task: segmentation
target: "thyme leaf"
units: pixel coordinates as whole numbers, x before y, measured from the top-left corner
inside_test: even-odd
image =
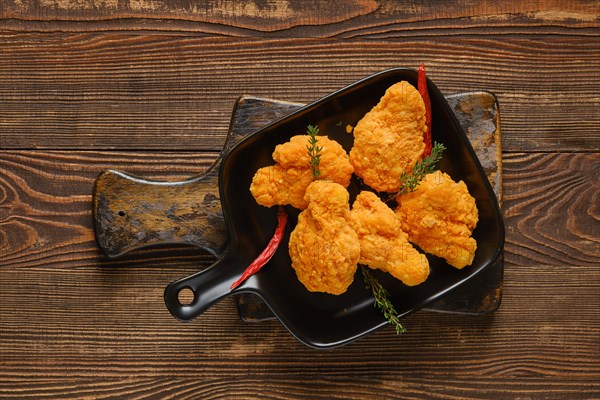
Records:
[[[317,126],[307,125],[307,133],[309,136],[309,142],[307,146],[307,152],[309,159],[309,164],[311,168],[313,175],[314,179],[319,179],[321,175],[319,168],[321,157],[321,151],[323,147],[318,146],[318,142],[317,135],[319,134],[319,130]]]
[[[398,335],[405,333],[407,331],[400,322],[400,318],[389,298],[389,293],[371,273],[366,267],[361,265],[361,269],[366,287],[368,289],[370,289],[375,300],[374,305],[377,308],[382,311],[383,315],[390,324],[394,326]]]
[[[398,194],[405,194],[414,191],[418,186],[420,181],[428,174],[434,172],[437,168],[437,163],[441,160],[443,151],[446,149],[443,144],[435,142],[431,150],[430,155],[417,162],[410,173],[403,172],[400,176],[400,184]]]

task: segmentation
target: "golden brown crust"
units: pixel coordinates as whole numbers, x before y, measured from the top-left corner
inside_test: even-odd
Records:
[[[398,207],[396,211],[402,223],[402,228],[409,234],[409,240],[426,252],[445,259],[448,263],[456,268],[461,269],[472,263],[477,245],[471,234],[478,221],[478,211],[476,207],[475,200],[469,193],[464,181],[454,182],[450,176],[440,171],[425,176],[415,191],[397,197]]]
[[[396,197],[398,207],[395,213],[373,192],[363,191],[357,197],[350,212],[347,187],[354,172],[373,189],[380,192],[398,192],[402,173],[411,173],[414,166],[422,157],[425,146],[423,138],[426,131],[424,102],[418,91],[407,82],[402,81],[388,88],[378,104],[361,119],[354,129],[354,146],[348,156],[339,143],[324,136],[317,136],[317,146],[321,147],[320,180],[314,180],[308,153],[309,135],[299,135],[276,147],[272,156],[277,164],[259,169],[254,176],[250,189],[257,202],[263,206],[284,205],[289,204],[304,211],[299,214],[297,224],[291,234],[288,247],[293,267],[299,280],[309,291],[336,294],[343,294],[352,282],[359,262],[373,268],[387,272],[409,286],[419,285],[428,278],[430,270],[428,260],[411,243],[418,245],[423,251],[444,258],[451,265],[459,269],[472,264],[477,242],[470,236],[478,220],[478,210],[463,181],[456,183],[446,174],[439,172],[427,175],[414,192]]]
[[[289,252],[293,267],[299,280],[309,291],[336,294],[343,294],[353,281],[360,255],[360,247],[357,235],[349,224],[350,211],[349,206],[349,195],[345,188],[339,184],[328,181],[315,181],[309,185],[306,191],[305,199],[308,205],[306,209],[300,213],[297,224],[290,237],[289,246]]]
[[[423,136],[426,131],[424,102],[418,91],[406,81],[402,81],[388,88],[378,104],[374,107],[359,121],[354,129],[354,146],[350,152],[350,160],[354,168],[355,173],[362,178],[365,183],[377,191],[390,192],[397,192],[399,188],[399,178],[402,172],[410,172],[415,164],[421,157],[425,147]]]
[[[364,191],[357,196],[350,213],[351,225],[359,237],[361,255],[359,263],[387,272],[409,286],[417,285],[425,281],[429,274],[429,266],[426,256],[420,253],[409,243],[407,234],[402,231],[400,221],[395,213],[372,192]]]
[[[259,169],[253,178],[250,190],[258,204],[268,207],[275,205],[285,205],[289,204],[300,209],[306,209],[307,203],[304,199],[306,189],[313,179],[306,147],[308,143],[309,135],[299,135],[291,138],[289,142],[276,146],[272,156],[277,164]],[[353,172],[353,168],[349,161],[348,155],[339,143],[324,136],[317,136],[318,146],[322,148],[320,166],[321,178],[338,183],[345,187],[348,186]]]

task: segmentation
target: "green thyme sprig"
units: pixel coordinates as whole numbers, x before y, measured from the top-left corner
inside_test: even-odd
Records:
[[[399,316],[389,298],[389,294],[385,288],[381,284],[371,273],[365,266],[361,266],[361,269],[366,287],[368,289],[370,289],[375,300],[374,305],[377,308],[382,311],[384,316],[389,323],[394,326],[398,335],[405,333],[406,329],[401,325]]]
[[[319,168],[321,157],[321,150],[324,148],[317,145],[318,141],[317,137],[319,130],[317,126],[307,125],[307,133],[309,136],[309,143],[307,146],[307,152],[309,159],[309,164],[310,164],[314,179],[319,179],[321,174]]]
[[[417,162],[410,173],[403,172],[400,176],[400,184],[398,194],[405,194],[414,191],[418,186],[420,181],[428,174],[434,172],[437,168],[437,163],[441,160],[443,151],[446,149],[444,145],[439,143],[435,142],[431,150],[430,155]]]

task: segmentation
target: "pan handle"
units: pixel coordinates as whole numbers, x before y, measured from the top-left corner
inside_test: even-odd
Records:
[[[200,315],[213,305],[222,299],[236,291],[230,291],[230,286],[240,275],[243,270],[239,266],[241,262],[233,256],[226,254],[208,268],[195,274],[174,282],[168,285],[165,290],[164,295],[165,304],[172,315],[176,318],[183,321],[188,321]],[[189,303],[181,301],[179,296],[186,291],[191,291],[193,294],[193,298]]]

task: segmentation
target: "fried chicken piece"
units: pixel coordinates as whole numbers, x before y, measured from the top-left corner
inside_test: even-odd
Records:
[[[355,173],[362,178],[365,183],[377,191],[390,192],[397,192],[399,188],[399,178],[402,172],[410,172],[415,164],[421,157],[425,148],[423,137],[427,129],[426,125],[425,106],[422,98],[417,89],[404,80],[388,88],[378,104],[371,109],[357,124],[354,130],[354,145],[350,152],[350,160],[354,168]]]
[[[426,257],[415,249],[408,241],[408,235],[401,228],[401,223],[397,215],[373,193],[368,191],[362,191],[356,198],[350,213],[351,225],[357,234],[360,242],[360,258],[359,263],[366,265],[373,269],[378,269],[387,272],[409,286],[417,285],[425,281],[429,274],[429,264]]]
[[[287,169],[278,164],[261,168],[254,175],[250,189],[251,192],[258,204],[268,207],[275,205],[285,205],[289,204],[297,208],[302,209],[306,208],[306,203],[303,198],[306,188],[313,180],[313,175],[310,169],[291,168]]]
[[[251,193],[259,204],[268,207],[275,205],[285,205],[289,204],[299,209],[306,209],[307,203],[304,198],[306,189],[313,180],[312,172],[307,151],[309,136],[305,135],[293,136],[289,142],[276,146],[272,158],[277,162],[274,166],[263,167],[258,170],[253,178],[250,188]],[[353,173],[353,169],[346,152],[339,143],[324,136],[317,136],[318,141],[317,146],[322,147],[319,170],[322,178],[338,183],[344,187],[348,186]]]
[[[449,264],[458,269],[471,265],[477,245],[476,241],[470,236],[478,221],[478,211],[473,197],[469,194],[466,184],[462,181],[454,182],[450,176],[440,171],[436,171],[425,176],[415,191],[397,197],[398,207],[396,211],[401,220],[404,231],[408,233],[410,241],[420,247],[423,251],[445,259]]]
[[[311,292],[323,292],[337,295],[344,293],[353,281],[360,255],[360,247],[357,235],[350,225],[349,195],[347,191],[342,185],[328,181],[319,180],[310,184],[306,190],[305,199],[308,205],[306,209],[299,214],[297,225],[291,233],[289,244],[289,253],[292,261],[292,265],[300,282]]]

